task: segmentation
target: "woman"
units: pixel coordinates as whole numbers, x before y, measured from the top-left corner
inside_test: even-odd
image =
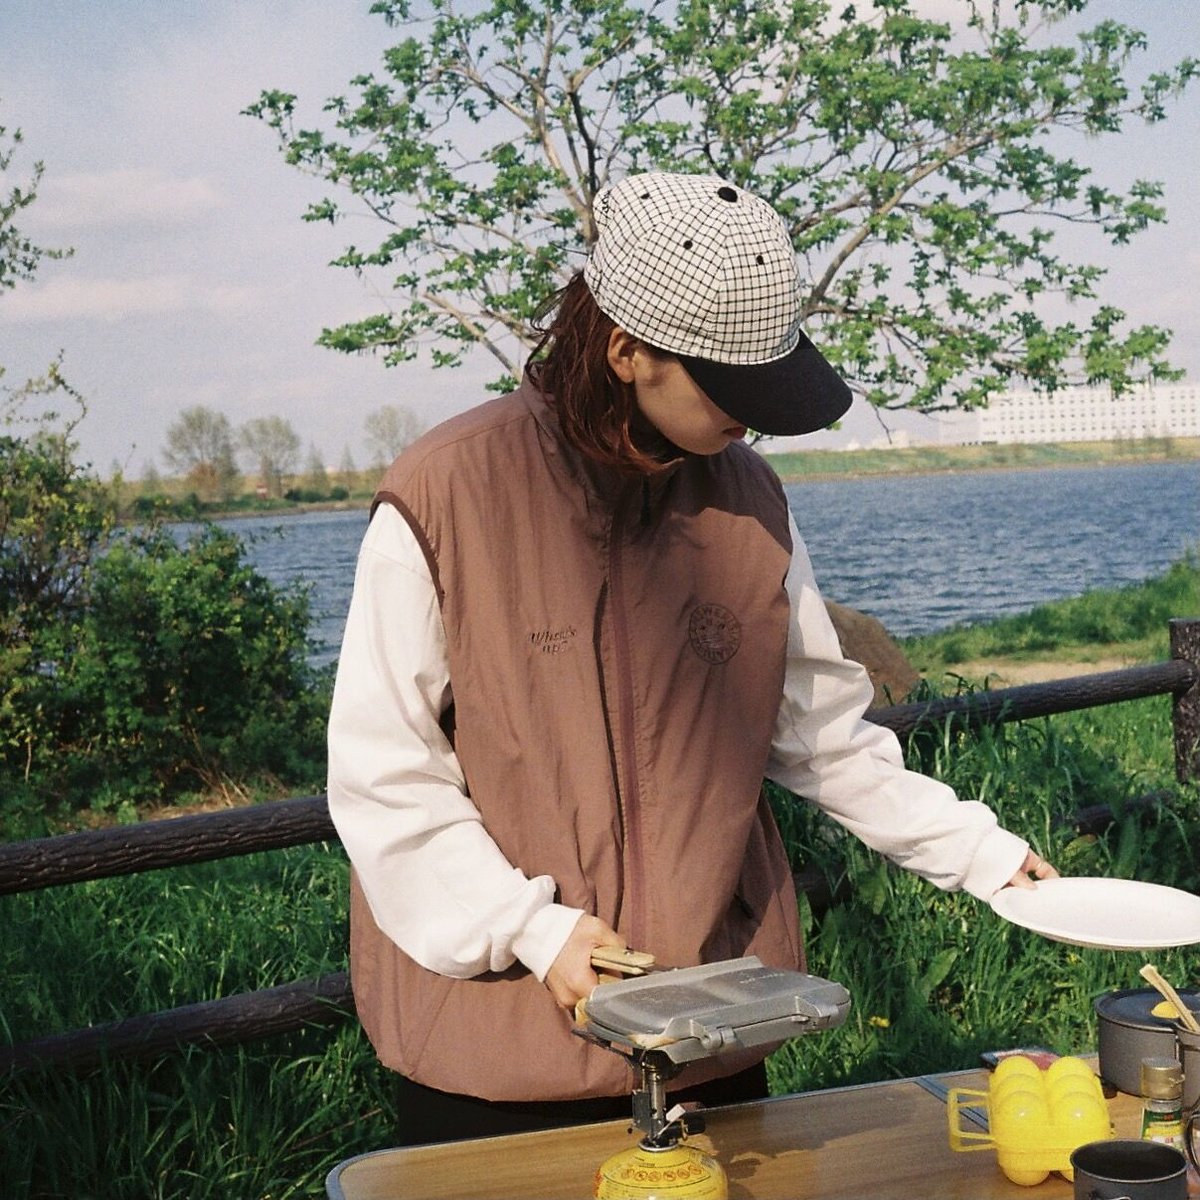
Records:
[[[589,960],[597,945],[635,946],[676,967],[756,953],[765,964],[803,970],[795,896],[785,852],[760,786],[765,775],[815,803],[874,848],[940,886],[982,896],[1056,873],[978,803],[959,801],[946,786],[905,770],[895,736],[861,718],[873,692],[864,669],[843,659],[778,480],[758,454],[741,444],[748,430],[791,435],[826,427],[849,407],[850,390],[799,330],[800,296],[794,255],[784,224],[767,203],[717,178],[652,173],[627,179],[596,198],[597,241],[582,273],[570,282],[519,389],[446,422],[404,452],[383,477],[359,563],[330,719],[329,808],[353,864],[351,968],[358,1012],[382,1062],[397,1072],[402,1142],[414,1143],[629,1114],[630,1072],[621,1058],[571,1035],[571,1009],[598,982]],[[712,1102],[766,1094],[761,1054],[695,1063],[684,1076],[685,1092]]]

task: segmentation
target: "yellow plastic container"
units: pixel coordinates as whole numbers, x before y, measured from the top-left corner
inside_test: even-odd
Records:
[[[1079,1058],[1063,1057],[1043,1069],[1026,1056],[1016,1055],[1003,1059],[991,1074],[988,1090],[952,1089],[947,1098],[951,1148],[957,1151],[996,1149],[998,1166],[1013,1184],[1032,1186],[1043,1182],[1053,1170],[1073,1180],[1070,1155],[1079,1145],[1113,1137],[1111,1121],[1099,1079],[1088,1064]],[[981,1107],[987,1112],[989,1133],[963,1128],[963,1108]]]

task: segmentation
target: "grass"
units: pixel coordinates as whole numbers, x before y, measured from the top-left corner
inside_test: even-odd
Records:
[[[811,1042],[801,1039],[778,1050],[769,1065],[773,1091],[792,1091],[973,1066],[983,1050],[1026,1044],[1047,1045],[1063,1054],[1095,1046],[1094,1000],[1113,989],[1144,986],[1136,974],[1144,959],[1136,954],[1074,948],[1049,941],[1001,921],[986,906],[962,894],[944,894],[884,862],[810,810],[777,798],[795,861],[821,863],[832,883],[848,882],[848,896],[819,919],[805,914],[810,971],[848,983],[855,1001],[846,1025]],[[1066,874],[1135,877],[1197,891],[1200,879],[1192,847],[1200,827],[1197,790],[1175,786],[1170,761],[1169,698],[1160,697],[1078,714],[1010,725],[965,739],[947,732],[910,750],[920,768],[951,783],[963,798],[988,801],[1006,827],[1018,832]],[[1200,978],[1200,957],[1192,948],[1156,953],[1152,960],[1179,987]],[[1070,818],[1081,809],[1104,803],[1118,818],[1103,836],[1080,836]],[[1173,798],[1146,814],[1128,802],[1161,788]]]
[[[9,1081],[0,1092],[0,1158],[13,1196],[44,1200],[184,1200],[321,1197],[325,1172],[343,1158],[392,1142],[389,1084],[355,1022],[349,1021],[232,1049],[179,1052],[148,1063],[113,1064],[78,1077],[39,1073]],[[847,897],[821,915],[802,902],[810,971],[845,983],[854,995],[850,1017],[840,1029],[786,1044],[768,1062],[773,1091],[788,1092],[971,1066],[984,1049],[1034,1043],[1069,1053],[1095,1045],[1094,999],[1112,989],[1139,986],[1140,955],[1066,947],[1006,924],[969,896],[945,894],[885,863],[813,810],[777,793],[775,803],[795,865],[817,863],[834,883],[847,882]],[[6,935],[0,949],[0,1028],[11,1041],[343,969],[346,955],[346,861],[338,846],[314,846],[7,897],[0,904]],[[1169,697],[1152,698],[988,730],[971,738],[940,729],[909,746],[911,764],[992,805],[1005,823],[1068,873],[1132,876],[1199,890],[1200,795],[1173,780]],[[1104,631],[1159,658],[1165,616],[1197,612],[1194,560],[1139,588],[1064,601],[1022,617],[915,641],[910,650],[941,671],[960,653],[1072,653]],[[1179,987],[1200,980],[1200,959],[1193,948],[1154,954],[1158,968]],[[1115,824],[1102,836],[1079,836],[1070,815],[1099,803],[1116,812]],[[1171,798],[1147,813],[1128,801],[1159,790]],[[993,639],[984,652],[974,641],[948,651],[952,638]]]
[[[48,1076],[8,1086],[3,1097],[5,1175],[14,1196],[79,1200],[226,1200],[230,1197],[276,1200],[324,1195],[321,1180],[341,1154],[387,1146],[392,1139],[386,1111],[386,1087],[358,1030],[348,1024],[334,1033],[289,1036],[252,1048],[182,1053],[148,1067],[115,1064],[82,1079]]]
[[[1089,662],[1105,656],[1143,662],[1162,659],[1168,655],[1168,621],[1174,617],[1200,614],[1200,558],[1195,553],[1174,564],[1162,575],[1139,584],[1113,590],[1095,590],[1018,615],[975,625],[967,625],[904,640],[901,645],[917,670],[928,679],[968,662],[998,658]]]
[[[284,1198],[323,1195],[320,1182],[335,1152],[374,1149],[391,1141],[387,1083],[356,1023],[348,1020],[335,1027],[315,1028],[239,1048],[182,1052],[147,1063],[112,1064],[77,1078],[42,1072],[8,1083],[0,1094],[0,1156],[7,1179],[24,1184],[11,1195],[75,1200],[159,1197],[192,1200],[230,1196]],[[276,984],[345,967],[347,863],[339,847],[313,846],[6,897],[2,1014],[7,1037],[16,1040]],[[48,962],[71,969],[47,971]]]

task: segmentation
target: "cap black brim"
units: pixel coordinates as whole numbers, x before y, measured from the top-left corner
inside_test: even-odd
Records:
[[[679,360],[691,378],[721,410],[753,431],[770,435],[798,435],[822,429],[840,419],[850,407],[852,396],[850,388],[802,332],[795,350],[780,358],[763,364],[737,365],[680,355]]]

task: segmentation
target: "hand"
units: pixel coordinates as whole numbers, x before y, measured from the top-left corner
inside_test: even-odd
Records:
[[[573,1010],[577,1002],[587,996],[599,981],[590,961],[592,950],[600,945],[626,947],[625,939],[599,918],[585,914],[581,916],[546,974],[544,981],[559,1005],[568,1010]]]
[[[1031,889],[1035,886],[1035,882],[1029,878],[1031,874],[1038,880],[1050,879],[1059,877],[1059,873],[1053,865],[1043,859],[1030,849],[1019,871],[1008,882],[1005,886],[1012,886]]]

